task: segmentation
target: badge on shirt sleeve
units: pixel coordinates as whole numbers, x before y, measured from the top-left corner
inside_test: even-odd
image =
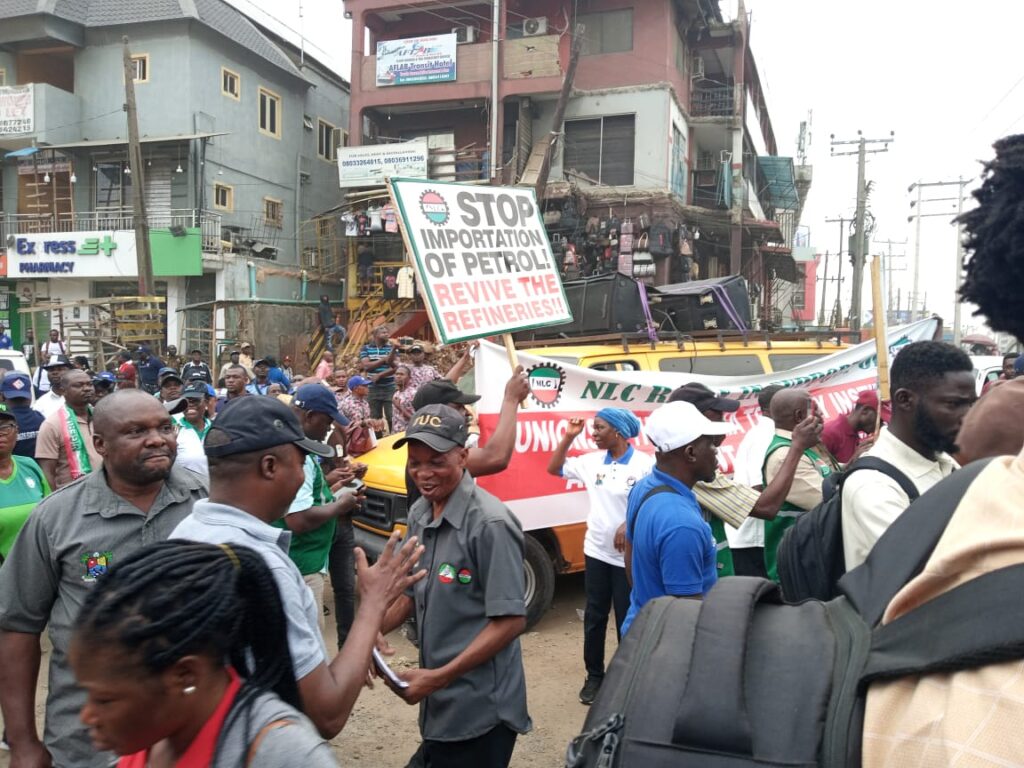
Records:
[[[472,581],[472,574],[470,570],[466,568],[463,568],[458,571],[457,576],[459,583],[463,585],[469,585]]]
[[[83,554],[80,560],[85,567],[86,571],[82,578],[85,582],[91,582],[95,581],[100,577],[106,574],[113,559],[113,553],[109,551],[104,552],[95,552]]]
[[[452,583],[456,577],[456,569],[451,563],[442,563],[438,569],[438,580],[443,583],[446,584]]]

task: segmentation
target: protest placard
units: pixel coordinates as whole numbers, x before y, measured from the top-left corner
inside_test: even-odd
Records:
[[[445,344],[568,322],[573,319],[532,189],[481,186],[414,179],[391,179],[389,187],[399,213],[406,244],[414,258],[415,267],[437,335]]]

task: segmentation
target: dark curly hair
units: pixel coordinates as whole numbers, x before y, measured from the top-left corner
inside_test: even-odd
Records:
[[[978,206],[959,217],[965,231],[964,247],[970,256],[965,267],[965,276],[960,297],[980,307],[975,314],[985,316],[991,328],[1013,334],[1019,339],[1024,339],[1024,296],[1019,289],[1024,283],[1024,135],[1013,135],[995,142],[996,158],[984,164],[984,182],[973,194]]]
[[[928,387],[932,382],[948,373],[974,370],[972,360],[963,350],[946,343],[934,341],[920,341],[909,344],[901,349],[895,357],[890,370],[891,390],[906,389],[917,392]]]
[[[188,654],[202,654],[231,664],[245,681],[231,710],[229,723],[238,717],[250,718],[252,704],[259,693],[270,690],[299,711],[302,707],[286,635],[286,617],[274,577],[263,558],[254,550],[240,546],[220,546],[172,539],[146,546],[112,567],[96,584],[86,599],[75,626],[75,639],[88,645],[114,643],[139,657],[144,668],[155,675]]]

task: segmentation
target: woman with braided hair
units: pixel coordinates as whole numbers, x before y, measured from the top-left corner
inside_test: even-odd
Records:
[[[88,699],[80,714],[98,750],[112,750],[121,756],[118,768],[212,768],[308,766],[320,768],[337,765],[330,749],[303,714],[286,636],[285,616],[275,580],[261,555],[248,548],[171,540],[148,546],[115,565],[95,585],[79,615],[69,652],[71,666]]]

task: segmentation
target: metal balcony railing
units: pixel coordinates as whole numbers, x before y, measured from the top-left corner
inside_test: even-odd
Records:
[[[0,245],[6,245],[8,237],[12,235],[55,232],[104,231],[133,230],[135,220],[132,209],[112,208],[84,212],[45,214],[0,214]],[[149,228],[167,228],[173,226],[189,228],[200,228],[202,237],[202,250],[207,253],[221,254],[221,215],[200,209],[169,209],[153,211],[146,216]]]
[[[720,86],[718,87],[703,87],[694,89],[691,94],[691,117],[728,117],[734,114],[734,86]]]

